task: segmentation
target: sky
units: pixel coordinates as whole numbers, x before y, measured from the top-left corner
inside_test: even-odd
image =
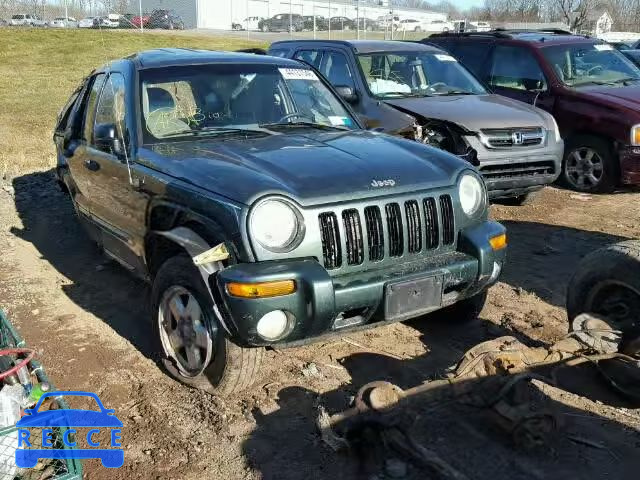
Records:
[[[462,10],[472,7],[481,6],[484,4],[483,0],[451,0],[451,3]]]

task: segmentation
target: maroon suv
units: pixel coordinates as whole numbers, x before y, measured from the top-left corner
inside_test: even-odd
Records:
[[[579,191],[592,192],[609,192],[621,184],[640,185],[640,69],[611,46],[599,40],[557,31],[495,31],[461,34],[437,34],[423,40],[447,50],[454,55],[497,93],[538,106],[554,114],[565,142],[565,151],[561,179],[567,185]]]

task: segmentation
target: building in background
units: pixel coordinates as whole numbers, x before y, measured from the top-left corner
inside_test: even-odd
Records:
[[[394,15],[404,18],[414,18],[422,21],[447,20],[446,14],[417,9],[390,7],[388,0],[372,2],[349,0],[142,0],[143,9],[146,13],[157,8],[169,9],[173,10],[184,19],[185,28],[232,29],[232,23],[243,24],[247,17],[258,17],[269,18],[278,14],[298,14],[308,16],[315,15],[327,18],[334,17],[347,17],[351,19],[364,18],[375,20],[389,15],[392,9]]]

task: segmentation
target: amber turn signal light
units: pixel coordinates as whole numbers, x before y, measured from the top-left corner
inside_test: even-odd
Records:
[[[490,237],[489,242],[493,250],[499,250],[506,247],[507,245],[507,237],[506,233],[491,238]]]
[[[296,292],[296,283],[292,280],[282,280],[284,281],[279,281],[256,283],[240,283],[232,282],[227,284],[227,290],[229,294],[236,297],[249,298],[265,298],[286,295]]]

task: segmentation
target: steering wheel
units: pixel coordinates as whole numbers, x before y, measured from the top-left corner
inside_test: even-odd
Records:
[[[600,73],[603,71],[604,71],[604,67],[601,65],[596,65],[587,69],[587,75],[589,76],[593,74]]]
[[[437,90],[441,87],[447,87],[447,84],[444,82],[437,82],[435,83],[430,85],[427,87],[431,90]]]
[[[285,115],[279,119],[277,123],[283,123],[291,119],[296,118],[300,118],[309,120],[314,123],[314,119],[302,113],[298,112],[294,112]]]

